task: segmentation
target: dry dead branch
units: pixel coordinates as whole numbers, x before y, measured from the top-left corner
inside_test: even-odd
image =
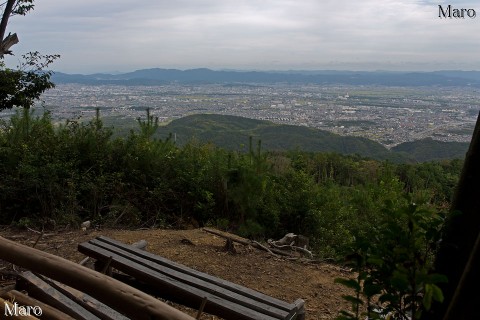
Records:
[[[267,249],[265,246],[261,245],[260,246],[258,242],[253,241],[225,232],[223,232],[216,230],[208,228],[203,228],[204,231],[221,237],[227,239],[229,239],[234,242],[240,243],[246,246],[250,246],[260,250],[273,252],[274,253],[278,255],[292,257],[293,255],[291,253],[277,249],[274,249],[276,248],[265,250]]]
[[[292,245],[279,245],[275,244],[275,241],[270,240],[268,241],[269,245],[281,250],[285,249],[289,249],[296,252],[301,252],[307,255],[311,258],[313,259],[313,253],[305,248],[300,247]]]

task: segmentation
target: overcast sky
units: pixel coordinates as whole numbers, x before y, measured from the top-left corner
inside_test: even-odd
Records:
[[[328,69],[351,70],[417,70],[422,71],[451,69],[480,70],[480,0],[449,1],[453,8],[473,8],[478,16],[473,19],[440,19],[438,5],[448,6],[445,1],[415,0],[394,1],[390,0],[144,0],[140,1],[112,0],[37,0],[35,10],[26,16],[11,17],[7,32],[18,33],[20,43],[11,48],[17,56],[6,61],[14,67],[22,53],[38,50],[42,53],[58,53],[62,56],[54,65],[54,70],[72,73],[86,73],[124,71],[155,67],[185,69],[203,67],[215,69],[264,70],[323,70]]]

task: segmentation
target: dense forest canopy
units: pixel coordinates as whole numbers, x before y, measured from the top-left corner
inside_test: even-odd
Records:
[[[311,237],[318,251],[327,256],[338,256],[351,242],[357,233],[364,233],[375,226],[375,222],[381,215],[386,203],[402,206],[410,201],[432,207],[448,207],[462,164],[462,160],[449,160],[416,164],[394,164],[390,162],[373,160],[356,155],[344,156],[338,154],[295,151],[263,152],[260,140],[244,141],[249,148],[244,152],[227,150],[193,141],[179,147],[170,139],[158,139],[153,137],[159,124],[148,114],[146,121],[139,121],[139,130],[134,130],[126,137],[112,137],[112,129],[104,126],[99,115],[88,123],[70,121],[55,127],[48,113],[35,117],[32,111],[25,109],[1,124],[0,133],[0,223],[58,225],[69,224],[74,225],[84,220],[92,220],[96,224],[175,227],[209,225],[238,230],[242,235],[250,237],[277,237],[287,232],[301,233]]]

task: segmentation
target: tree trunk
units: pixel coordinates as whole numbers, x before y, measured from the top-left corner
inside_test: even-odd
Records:
[[[9,18],[12,12],[14,5],[17,0],[8,0],[5,6],[5,7],[1,22],[0,23],[0,42],[3,42]]]
[[[452,204],[452,215],[447,223],[445,233],[435,261],[436,272],[443,274],[448,277],[448,283],[440,285],[445,299],[443,304],[433,304],[432,313],[425,318],[434,320],[478,319],[478,303],[480,299],[480,291],[478,287],[480,283],[480,274],[478,270],[480,266],[480,149],[480,115],[479,115],[464,165]]]

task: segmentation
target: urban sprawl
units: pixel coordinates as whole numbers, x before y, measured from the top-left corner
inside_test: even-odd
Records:
[[[350,135],[366,137],[390,147],[400,143],[430,137],[437,140],[469,142],[480,107],[480,90],[474,88],[349,86],[291,85],[284,84],[266,85],[244,84],[221,84],[187,85],[174,84],[159,86],[128,86],[110,85],[94,86],[75,84],[62,84],[42,95],[45,108],[51,112],[54,120],[61,121],[68,119],[93,119],[96,108],[100,109],[102,118],[122,121],[144,117],[147,107],[163,123],[191,114],[204,113],[224,114],[271,121],[275,123],[298,125],[317,128],[343,135]],[[0,116],[5,117],[12,112],[3,112]]]

